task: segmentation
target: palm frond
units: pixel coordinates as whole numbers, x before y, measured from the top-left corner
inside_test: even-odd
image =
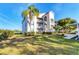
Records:
[[[29,10],[24,10],[22,13],[23,20],[22,23],[23,23],[29,13]]]
[[[37,18],[39,15],[39,10],[35,8],[33,11],[34,14]]]

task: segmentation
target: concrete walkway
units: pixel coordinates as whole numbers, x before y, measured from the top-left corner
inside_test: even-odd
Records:
[[[66,34],[65,33],[64,38],[68,39],[72,39],[71,38],[76,36],[76,34]]]

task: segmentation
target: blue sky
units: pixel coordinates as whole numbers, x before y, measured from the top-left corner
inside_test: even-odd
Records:
[[[21,30],[22,28],[22,22],[21,24],[22,20],[22,16],[21,15],[22,11],[28,8],[28,6],[32,5],[36,5],[34,6],[39,9],[40,13],[51,11],[53,11],[55,15],[55,20],[58,20],[63,18],[70,17],[77,20],[79,23],[78,19],[79,21],[79,4],[75,3],[76,4],[72,3],[64,3],[66,4],[62,3],[64,4],[60,3],[59,4],[57,3],[52,4],[54,3],[44,3],[40,4],[40,3],[35,4],[29,3],[30,4],[26,3],[27,4],[19,3],[14,4],[16,3],[9,3],[5,4],[7,3],[3,3],[1,4],[0,2],[0,29],[9,29],[14,30],[18,29]]]

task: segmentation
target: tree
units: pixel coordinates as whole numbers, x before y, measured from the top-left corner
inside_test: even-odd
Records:
[[[58,25],[54,27],[57,32],[59,32],[59,31],[62,27],[59,25]]]
[[[23,22],[26,18],[28,14],[30,19],[29,26],[30,24],[30,31],[31,29],[31,22],[33,18],[33,15],[37,17],[38,17],[39,13],[39,10],[33,5],[32,5],[28,7],[28,9],[23,11],[22,14],[23,20]]]
[[[62,26],[64,30],[68,31],[67,30],[67,29],[70,30],[71,30],[71,27],[75,28],[76,27],[70,25],[76,23],[76,21],[74,19],[70,18],[64,18],[62,19],[61,18],[58,22],[58,25]]]
[[[63,26],[64,26],[75,23],[77,22],[73,19],[71,18],[63,18],[65,19],[61,19],[58,21],[58,25]]]

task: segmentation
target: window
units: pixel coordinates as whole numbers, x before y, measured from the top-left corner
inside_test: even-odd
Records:
[[[45,15],[44,20],[45,21],[47,21],[47,17]]]
[[[37,22],[39,26],[43,25],[43,22]]]

